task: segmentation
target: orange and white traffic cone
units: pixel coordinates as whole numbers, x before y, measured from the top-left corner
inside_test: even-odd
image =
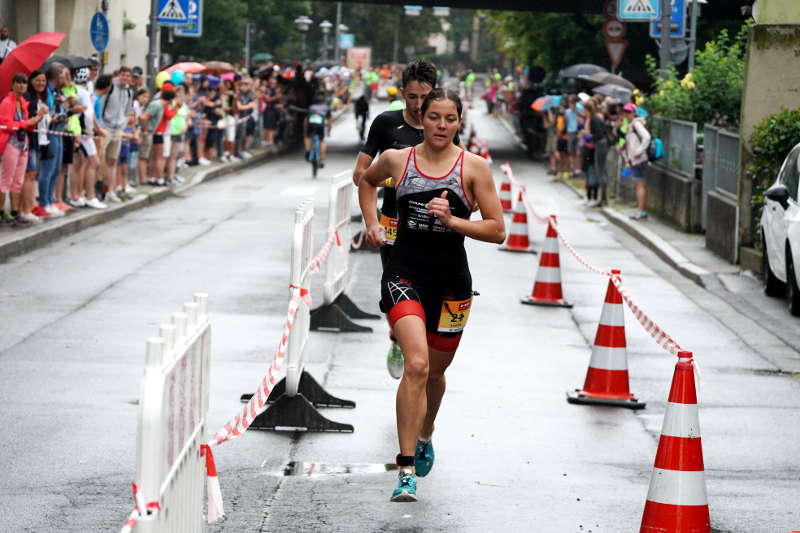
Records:
[[[554,227],[557,218],[551,214],[550,219],[552,223],[548,223],[546,236],[540,256],[540,262],[531,296],[520,299],[523,304],[553,307],[562,307],[571,308],[572,304],[564,300],[561,281],[558,237]]]
[[[646,404],[639,401],[630,393],[624,321],[624,310],[622,298],[614,283],[610,279],[607,290],[599,322],[583,389],[567,392],[567,401],[574,404],[601,405],[639,409],[644,408]],[[612,275],[619,276],[620,270],[612,270]]]
[[[522,191],[519,191],[517,207],[513,215],[508,235],[505,242],[499,248],[504,251],[535,253],[530,243],[528,230],[527,211],[522,195]]]
[[[673,532],[711,533],[710,520],[706,489],[692,353],[680,351],[674,373],[649,489],[640,529],[640,533]]]
[[[472,153],[479,154],[480,150],[477,137],[476,130],[473,128],[468,141],[468,151]]]
[[[512,212],[512,189],[510,180],[508,177],[505,167],[504,168],[504,177],[501,183],[499,193],[499,197],[503,211],[504,212]]]
[[[480,154],[478,154],[482,157],[490,164],[493,162],[489,151],[489,145],[487,140],[483,140],[481,144]]]

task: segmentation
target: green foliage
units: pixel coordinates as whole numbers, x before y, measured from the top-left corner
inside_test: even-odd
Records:
[[[772,184],[780,171],[780,167],[788,153],[800,140],[800,108],[791,110],[784,110],[780,113],[765,118],[758,124],[750,138],[751,157],[745,174],[752,183],[751,204],[753,208],[752,223],[752,233],[760,242],[760,233],[758,227],[764,202],[764,193]]]
[[[729,129],[737,130],[740,120],[741,98],[745,68],[744,58],[748,25],[744,24],[734,39],[730,39],[727,30],[722,29],[715,40],[707,42],[704,48],[696,53],[695,70],[681,79],[675,67],[671,65],[665,80],[660,78],[656,61],[651,55],[646,60],[648,71],[653,79],[654,91],[649,100],[649,106],[652,113],[669,118],[692,121],[700,124],[709,123]]]

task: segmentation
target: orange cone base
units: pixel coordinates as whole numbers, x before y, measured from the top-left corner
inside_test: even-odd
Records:
[[[504,251],[514,252],[529,253],[537,254],[537,253],[532,246],[522,247],[509,247],[505,243],[499,246],[499,250]]]
[[[561,299],[557,300],[546,300],[533,298],[532,296],[527,296],[520,299],[521,303],[528,305],[551,307],[555,307],[572,308],[573,304],[570,303],[565,300]]]
[[[646,403],[638,401],[635,397],[625,398],[613,397],[601,395],[597,395],[581,390],[576,389],[566,393],[567,397],[567,402],[572,404],[589,405],[595,405],[615,407],[622,407],[636,410],[645,408]]]
[[[709,510],[708,505],[672,505],[647,501],[645,507],[640,532],[645,533],[679,532],[684,533],[711,533]]]

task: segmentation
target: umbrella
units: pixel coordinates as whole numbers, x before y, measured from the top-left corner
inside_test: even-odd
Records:
[[[620,76],[605,72],[599,72],[586,76],[580,76],[580,78],[595,84],[600,85],[609,84],[624,87],[633,91],[635,88],[634,84],[626,79]]]
[[[548,95],[536,99],[531,105],[531,109],[541,112],[545,111],[549,108],[559,106],[561,101],[561,96]]]
[[[0,65],[0,97],[5,96],[10,90],[12,77],[18,73],[29,74],[41,66],[52,52],[59,47],[66,35],[62,33],[46,33],[36,33],[18,45],[6,58]]]
[[[608,72],[605,68],[592,64],[575,64],[561,70],[559,73],[559,78],[576,78],[582,76],[586,76],[600,72]]]
[[[199,73],[205,71],[207,67],[201,63],[193,62],[181,62],[173,65],[166,69],[166,72],[171,73],[176,70],[180,70],[186,74]]]
[[[617,85],[605,84],[594,88],[593,92],[605,95],[616,99],[621,102],[629,102],[632,91],[624,87]]]
[[[234,66],[227,62],[219,61],[209,61],[205,63],[203,73],[208,74],[212,74],[216,75],[227,72],[235,72],[236,70]]]
[[[51,56],[46,60],[45,65],[49,65],[57,62],[72,70],[78,69],[84,67],[89,67],[92,63],[89,59],[78,56],[70,55],[72,56]]]

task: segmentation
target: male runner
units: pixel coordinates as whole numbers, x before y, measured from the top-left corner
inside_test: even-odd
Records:
[[[409,64],[403,72],[400,93],[405,102],[405,109],[386,111],[378,115],[371,124],[367,139],[358,156],[353,175],[353,181],[358,186],[362,176],[372,163],[377,154],[389,149],[401,149],[419,144],[423,141],[421,106],[425,96],[436,87],[437,73],[436,68],[432,63],[422,60],[417,60]],[[376,213],[377,193],[366,202],[372,205],[361,204],[368,232],[380,240],[380,234],[385,245],[380,250],[382,263],[385,268],[397,231],[397,213],[394,188],[385,187],[380,222]],[[402,351],[391,335],[391,342],[387,357],[387,368],[393,378],[400,379],[404,367]],[[457,134],[453,141],[455,145],[460,145],[460,140]]]

